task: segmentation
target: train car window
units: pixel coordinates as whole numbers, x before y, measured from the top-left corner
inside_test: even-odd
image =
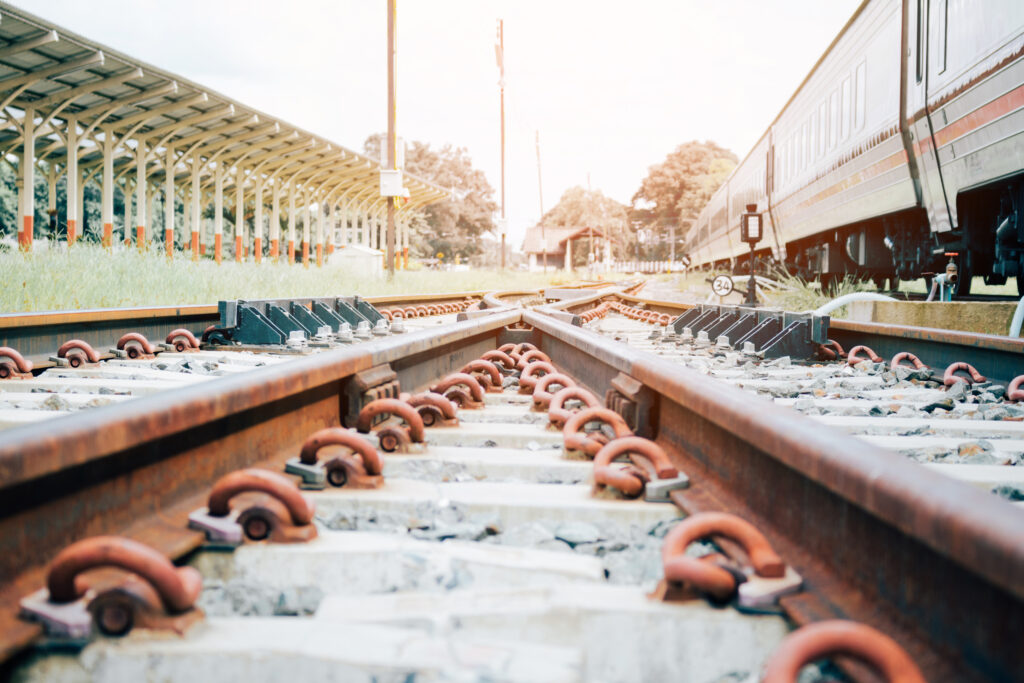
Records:
[[[799,131],[799,125],[797,123],[795,132],[790,137],[790,176],[795,177],[799,169],[799,154],[800,154],[798,141]]]
[[[936,73],[941,74],[946,70],[947,54],[947,29],[948,7],[948,0],[937,0],[936,13],[936,28]]]
[[[801,136],[801,170],[806,169],[809,161],[809,124],[805,121],[802,127]]]
[[[850,129],[851,97],[851,85],[850,78],[846,77],[842,82],[841,89],[841,123],[840,127],[841,131],[840,139],[845,140],[849,137]]]
[[[839,95],[838,90],[834,90],[831,94],[829,100],[829,123],[828,150],[830,151],[836,146],[839,126]]]
[[[925,14],[926,0],[918,0],[917,5],[917,18],[916,27],[917,31],[916,48],[916,82],[921,83],[923,77],[924,65],[924,37],[925,33],[924,28],[924,18]]]
[[[788,143],[783,143],[782,150],[782,183],[784,187],[788,183],[789,177],[788,169],[789,157]]]
[[[827,136],[827,100],[819,105],[818,145],[818,154],[819,158],[824,156]]]
[[[786,168],[786,173],[787,181],[793,177],[794,173],[794,138],[791,134],[787,142],[787,152],[786,157],[787,161]]]
[[[786,182],[786,156],[787,146],[785,141],[782,141],[778,149],[778,153],[776,162],[778,171],[778,179],[780,187],[784,187]]]
[[[817,157],[818,121],[817,113],[812,113],[810,121],[809,140],[809,156],[812,161]]]
[[[866,62],[862,61],[856,68],[855,75],[855,122],[854,129],[859,130],[863,127],[865,122],[866,100],[866,94],[865,90],[866,84]]]
[[[784,180],[782,166],[784,159],[783,159],[785,151],[783,143],[778,146],[773,158],[774,169],[776,188],[784,186]]]

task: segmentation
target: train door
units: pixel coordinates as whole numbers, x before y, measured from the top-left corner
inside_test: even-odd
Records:
[[[916,159],[921,203],[927,214],[931,232],[948,232],[953,228],[938,161],[930,113],[927,106],[928,10],[935,0],[903,0],[907,5],[905,32],[908,51],[904,68],[906,106],[905,111],[912,145],[911,149]]]

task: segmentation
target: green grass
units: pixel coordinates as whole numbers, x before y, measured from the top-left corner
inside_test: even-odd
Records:
[[[355,274],[337,259],[321,268],[273,264],[266,260],[262,264],[226,262],[219,265],[209,259],[194,262],[180,258],[170,261],[157,251],[142,253],[134,249],[120,249],[110,253],[97,246],[80,244],[73,247],[40,248],[29,254],[0,250],[0,312],[16,312],[163,305],[216,303],[220,299],[358,295],[419,294],[462,291],[532,289],[573,280],[561,271],[548,274],[513,271],[502,272],[481,270],[454,272],[422,270],[399,271],[392,282],[384,278]]]
[[[876,286],[869,280],[862,280],[847,276],[823,288],[819,282],[810,282],[796,276],[783,276],[776,278],[780,285],[778,289],[766,292],[764,295],[769,305],[791,311],[804,311],[813,310],[838,297],[857,292],[878,292]],[[847,311],[845,306],[831,313],[833,317],[843,317]]]
[[[799,277],[786,276],[778,278],[780,289],[766,293],[766,297],[771,305],[794,311],[813,310],[837,297],[856,292],[878,292],[877,288],[870,280],[858,279],[848,276],[823,289],[819,283],[806,281]],[[1004,285],[985,285],[981,277],[975,277],[972,283],[972,295],[1000,295],[1017,296],[1016,282],[1012,279]],[[928,293],[924,278],[916,280],[900,282],[897,293],[884,292],[897,299],[901,293]],[[848,313],[845,306],[832,312],[832,317],[843,318]]]
[[[805,280],[800,277],[776,274],[773,278],[779,285],[776,289],[760,290],[760,294],[768,305],[791,311],[802,311],[813,310],[840,296],[857,292],[878,292],[876,286],[868,279],[859,279],[848,276],[824,288],[819,282]],[[711,290],[707,280],[716,273],[689,272],[678,280],[679,290],[699,293],[703,299]],[[1016,282],[1012,278],[1005,285],[993,286],[985,285],[981,277],[976,277],[972,284],[972,294],[1017,296]],[[928,293],[923,279],[901,282],[898,289],[898,293]],[[832,317],[839,318],[845,317],[848,308],[844,306],[832,312]],[[899,294],[886,293],[899,299]]]

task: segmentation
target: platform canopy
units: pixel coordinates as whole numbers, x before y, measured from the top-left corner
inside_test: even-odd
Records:
[[[266,201],[264,192],[280,197],[307,207],[312,203],[332,213],[336,207],[357,222],[378,221],[387,204],[379,192],[380,162],[198,84],[98,44],[9,5],[0,3],[0,154],[12,164],[15,158],[25,187],[32,187],[35,169],[52,177],[67,175],[70,198],[92,179],[103,187],[103,222],[107,232],[113,222],[113,188],[145,199],[150,188],[200,203],[221,202],[224,189],[233,188],[237,204],[258,195],[260,209]],[[448,190],[406,173],[407,202],[401,207],[404,214],[449,195]],[[72,241],[83,205],[68,201],[68,232]],[[35,210],[31,192],[23,193],[21,216],[30,222]],[[146,203],[135,201],[139,227],[147,226]]]

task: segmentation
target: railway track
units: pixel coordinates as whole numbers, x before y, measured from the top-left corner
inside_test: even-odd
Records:
[[[187,379],[176,388],[9,429],[0,438],[0,536],[3,540],[0,626],[6,670],[22,680],[209,676],[273,679],[289,674],[520,680],[649,680],[681,675],[688,680],[755,680],[768,660],[776,673],[810,624],[837,619],[869,625],[896,640],[928,680],[1014,680],[1023,676],[1015,639],[1024,623],[1024,512],[989,491],[1013,499],[1020,436],[1015,405],[995,396],[1022,349],[959,334],[943,345],[936,333],[830,325],[829,337],[861,336],[886,355],[883,337],[935,363],[965,348],[993,384],[937,390],[924,370],[908,376],[873,365],[758,357],[663,333],[687,307],[638,299],[622,287],[481,297],[482,310],[406,319],[403,300],[376,304],[407,331],[304,352],[204,349],[225,373],[215,380]],[[123,638],[95,637],[81,655],[53,648],[42,619],[19,618],[25,596],[54,581],[51,562],[70,543],[104,534],[122,535],[195,570],[178,571],[204,583],[191,599],[207,616],[182,636],[154,637],[139,627]],[[163,604],[148,612],[109,603],[104,588],[124,575],[95,573],[96,624],[116,632],[129,613],[181,631],[199,612]],[[811,634],[811,646],[854,679],[871,675],[858,627],[831,623],[840,632]],[[217,515],[223,496],[241,491],[231,506],[262,505],[278,515],[272,524],[243,512],[241,532],[267,541],[238,543],[240,532]],[[235,471],[254,467],[288,476],[277,491],[278,502],[245,492]],[[532,400],[550,388],[571,411],[601,404],[561,431]],[[462,405],[456,412],[436,398],[412,398],[433,389]],[[756,538],[762,535],[779,556],[767,564]],[[912,433],[898,420],[922,422],[934,433]],[[132,368],[114,357],[95,367]],[[924,403],[954,402],[921,416]],[[735,515],[760,532],[731,527]],[[640,308],[654,323],[631,320]],[[43,617],[57,604],[43,599]],[[560,303],[524,308],[557,297]],[[631,452],[632,465],[614,461]]]
[[[282,344],[209,344],[200,350],[201,341],[164,310],[136,309],[98,315],[91,319],[94,328],[67,340],[56,336],[76,316],[64,314],[7,315],[8,340],[37,352],[24,355],[8,346],[6,353],[0,352],[0,365],[6,374],[22,375],[17,382],[0,383],[0,430],[157,393],[284,362],[295,357],[362,343],[403,332],[434,328],[454,322],[459,312],[479,305],[481,295],[472,293],[459,297],[390,297],[377,300],[388,319],[401,322],[380,325],[366,317],[355,324],[343,323],[310,335],[301,330]],[[211,331],[221,323],[220,316],[210,317],[219,307],[209,306],[187,312],[185,320]],[[151,342],[138,328],[159,335]],[[47,342],[51,345],[49,353],[38,353]],[[81,337],[91,337],[97,348]],[[36,370],[30,376],[25,370]]]
[[[947,475],[986,489],[1018,505],[1024,504],[1024,468],[1016,467],[1024,462],[1024,405],[1008,400],[1009,382],[992,381],[966,370],[947,373],[927,367],[917,356],[905,351],[896,365],[863,346],[846,353],[838,343],[810,361],[785,357],[764,361],[754,354],[747,354],[685,327],[678,335],[674,328],[633,317],[638,309],[620,305],[585,325],[594,332],[685,366],[708,377],[745,389],[780,405],[795,409],[822,425],[859,437],[862,441],[895,452]]]

